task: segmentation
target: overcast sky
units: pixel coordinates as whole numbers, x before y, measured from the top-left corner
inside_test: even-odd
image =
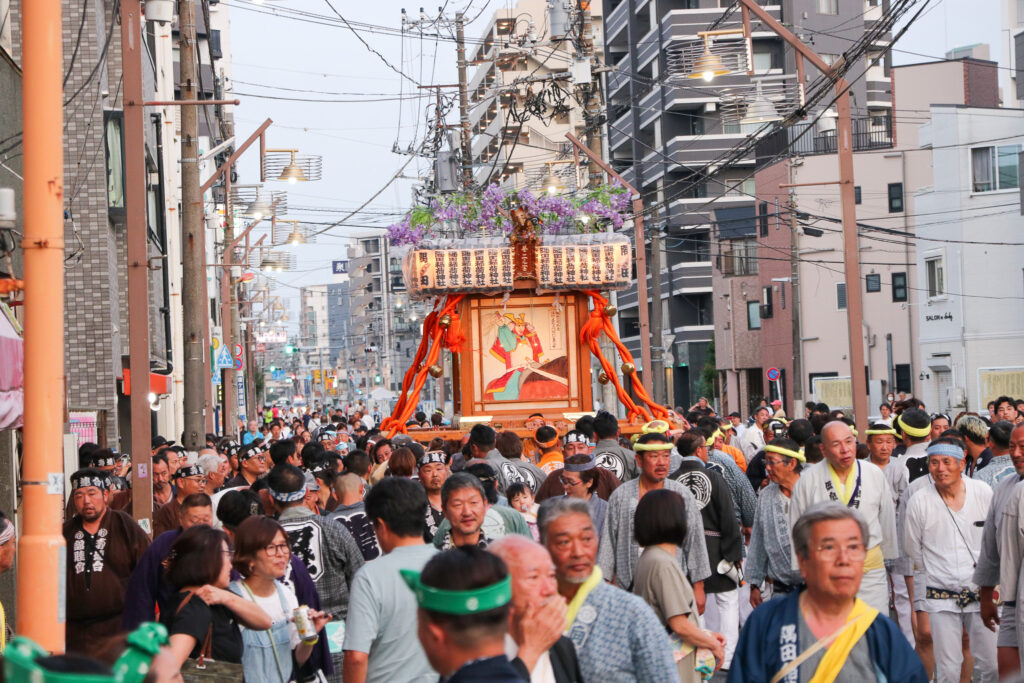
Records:
[[[270,182],[272,189],[288,189],[288,218],[327,224],[342,218],[387,184],[409,157],[391,151],[396,142],[402,150],[423,140],[426,96],[410,100],[421,93],[409,79],[423,84],[455,82],[455,44],[408,32],[405,38],[377,33],[357,24],[356,30],[381,56],[374,55],[351,30],[341,25],[330,3],[349,21],[399,29],[403,5],[415,21],[420,6],[396,0],[357,3],[350,0],[268,0],[261,5],[251,0],[221,0],[231,10],[231,45],[235,93],[242,101],[235,114],[237,138],[243,139],[268,116],[275,121],[267,133],[268,147],[298,149],[323,156],[323,181],[291,185]],[[999,0],[935,0],[896,46],[895,64],[906,64],[939,59],[952,47],[989,42],[994,60],[1002,61]],[[277,293],[291,300],[291,325],[297,324],[298,286],[331,282],[331,260],[346,258],[347,235],[365,233],[368,225],[386,226],[410,205],[412,180],[400,179],[392,183],[361,215],[319,237],[314,245],[287,248],[297,253],[297,270],[275,275]],[[451,17],[460,8],[474,21],[467,29],[468,37],[478,38],[494,10],[506,5],[506,0],[450,0],[442,3]],[[257,154],[248,154],[240,163],[240,183],[258,181]],[[415,159],[402,174],[414,178],[430,171],[428,163]],[[398,75],[388,64],[408,75],[409,80]],[[288,11],[308,13],[300,17]]]

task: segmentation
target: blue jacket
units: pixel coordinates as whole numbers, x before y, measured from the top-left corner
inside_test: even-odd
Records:
[[[753,612],[742,629],[729,672],[728,683],[768,683],[784,665],[780,650],[782,628],[791,626],[790,633],[796,632],[797,644],[795,656],[814,643],[799,643],[798,601],[800,593],[795,592],[784,597],[765,602]],[[896,683],[928,683],[928,678],[920,659],[894,622],[880,613],[865,633],[873,663],[880,679]]]

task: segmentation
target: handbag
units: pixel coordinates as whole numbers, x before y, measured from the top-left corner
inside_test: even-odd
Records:
[[[188,658],[179,669],[184,683],[198,683],[217,680],[239,681],[243,680],[243,669],[241,663],[228,662],[213,660],[211,656],[212,650],[212,618],[201,648],[199,657],[196,659]],[[190,590],[175,612],[176,616],[193,596],[194,592]]]

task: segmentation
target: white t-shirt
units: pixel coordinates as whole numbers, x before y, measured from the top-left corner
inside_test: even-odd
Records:
[[[290,588],[280,586],[280,593],[284,596],[287,612],[282,605],[277,584],[274,593],[265,597],[250,593],[242,586],[243,597],[250,600],[255,599],[256,604],[258,604],[270,618],[272,623],[276,623],[282,620],[288,620],[290,624],[290,646],[293,651],[301,642],[295,624],[291,622],[294,611],[298,606],[297,598]],[[246,627],[239,622],[240,628],[244,631]]]
[[[530,683],[556,683],[556,679],[550,659],[549,652],[545,651],[538,659],[533,669],[530,673]],[[519,647],[515,641],[510,635],[506,633],[505,638],[505,653],[509,660],[515,659],[517,655]]]

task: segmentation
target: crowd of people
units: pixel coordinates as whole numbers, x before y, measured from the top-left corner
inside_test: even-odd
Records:
[[[324,681],[702,681],[718,673],[732,681],[993,681],[1018,673],[1022,625],[1015,607],[1024,555],[1024,403],[1001,396],[986,414],[932,415],[914,398],[883,406],[865,434],[858,434],[848,414],[811,402],[802,418],[787,420],[780,402],[763,402],[748,415],[718,416],[705,399],[667,421],[655,420],[627,439],[614,415],[604,412],[562,425],[534,413],[526,424],[530,437],[478,423],[458,439],[432,435],[445,418],[418,414],[408,433],[388,438],[363,411],[264,412],[235,436],[209,438],[197,453],[157,435],[148,462],[153,479],[153,540],[131,516],[130,460],[92,444],[81,445],[67,512],[66,640],[68,653],[95,661],[133,630],[161,623],[167,638],[159,654],[168,675],[190,678],[198,671],[255,682]],[[15,526],[0,514],[0,572],[12,562]]]

